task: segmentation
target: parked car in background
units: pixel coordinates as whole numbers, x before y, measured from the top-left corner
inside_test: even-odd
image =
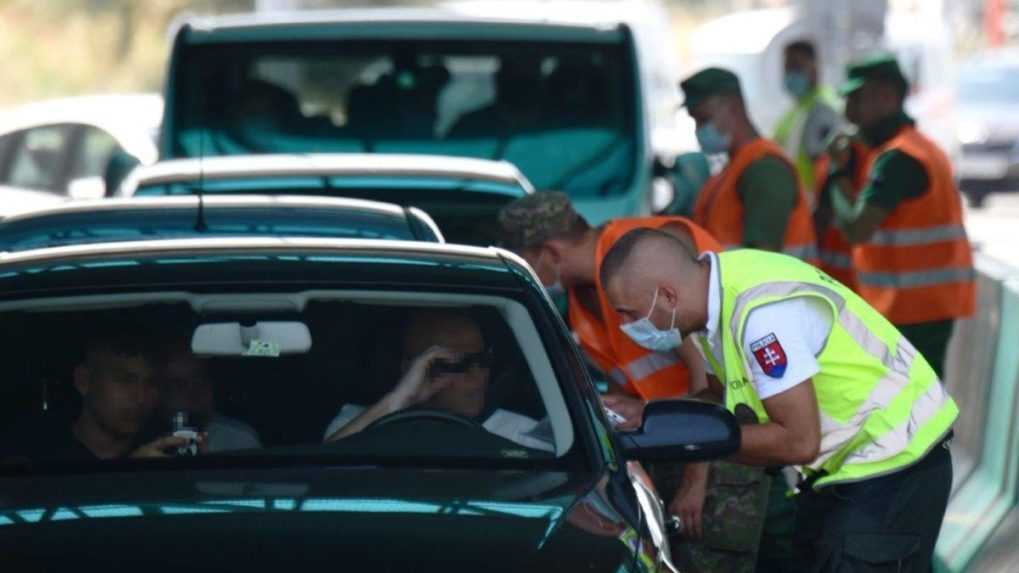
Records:
[[[156,140],[162,114],[162,98],[154,94],[102,95],[77,97],[32,103],[0,112],[0,214],[53,203],[66,199],[101,198],[107,193],[107,175],[114,177],[114,183],[136,164],[151,165],[157,158]],[[113,173],[106,172],[112,158],[119,162]]]
[[[276,236],[315,238],[349,238],[444,242],[441,232],[429,216],[419,209],[372,201],[321,197],[238,195],[234,196],[187,196],[153,197],[68,202],[0,220],[0,252],[13,252],[69,245],[196,237],[230,238]]]
[[[653,121],[664,114],[654,98],[668,82],[650,72],[661,58],[640,47],[633,28],[618,17],[606,20],[608,10],[558,9],[559,4],[514,7],[510,20],[494,6],[468,5],[429,9],[394,8],[219,17],[186,21],[175,34],[165,89],[166,104],[160,148],[164,160],[257,153],[315,153],[334,152],[428,154],[504,160],[516,165],[538,189],[560,189],[570,194],[579,211],[596,224],[613,217],[648,213],[653,208],[654,180],[668,177],[667,161],[657,161],[652,146]],[[661,208],[669,203],[667,195],[656,201]]]
[[[975,206],[980,206],[991,192],[1019,191],[1019,50],[998,50],[979,55],[961,65],[957,84],[958,112],[958,138],[962,151],[962,157],[957,167],[961,190]]]
[[[496,249],[405,242],[263,237],[244,239],[190,239],[78,245],[0,254],[0,491],[0,553],[10,570],[48,570],[69,563],[85,569],[278,571],[282,569],[420,571],[582,571],[610,573],[672,571],[663,506],[636,460],[694,461],[729,455],[739,447],[739,427],[734,417],[718,405],[682,400],[649,403],[637,432],[613,432],[569,333],[532,270],[515,255]],[[144,442],[180,429],[193,412],[176,410],[161,419],[163,393],[152,395],[152,384],[178,384],[148,366],[166,360],[166,348],[183,348],[191,369],[185,385],[210,384],[216,412],[257,433],[259,445],[178,451],[164,458],[94,457],[86,437],[72,448],[72,424],[83,415],[82,394],[90,403],[89,416],[109,416],[118,432]],[[390,394],[410,362],[435,336],[457,346],[456,358],[426,363],[430,377],[470,372],[472,384],[445,387],[459,399],[395,409],[359,431],[334,440],[328,429],[348,405],[370,405]],[[116,392],[99,393],[100,381],[86,374],[108,363]]]
[[[502,206],[533,191],[531,184],[513,165],[503,162],[442,156],[350,153],[346,154],[256,155],[217,157],[163,161],[134,171],[118,192],[119,196],[212,195],[250,194],[332,196],[382,201],[408,207],[417,207],[430,214],[449,242],[486,246],[496,241],[496,215]]]

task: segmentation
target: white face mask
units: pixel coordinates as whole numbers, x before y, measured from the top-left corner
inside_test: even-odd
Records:
[[[629,323],[620,326],[621,330],[638,345],[648,350],[659,352],[665,352],[673,350],[679,347],[682,341],[682,336],[675,324],[676,308],[673,309],[672,320],[669,330],[660,330],[651,322],[650,317],[654,310],[657,299],[658,289],[656,289],[648,315],[642,319]]]

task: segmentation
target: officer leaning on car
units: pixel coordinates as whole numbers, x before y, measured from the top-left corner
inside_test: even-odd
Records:
[[[752,466],[794,465],[800,473],[794,542],[799,564],[810,571],[928,571],[950,491],[952,471],[948,442],[959,411],[929,363],[890,321],[858,295],[813,266],[787,255],[747,249],[697,255],[674,237],[655,229],[634,229],[622,236],[605,255],[600,270],[600,281],[626,332],[640,342],[677,347],[685,337],[695,341],[708,369],[708,389],[698,396],[720,402],[740,418],[749,414],[759,423],[742,423],[742,445],[733,460]]]
[[[637,217],[614,220],[593,228],[574,209],[566,193],[547,191],[529,195],[505,206],[498,215],[502,245],[525,257],[548,290],[564,289],[569,301],[567,319],[583,352],[608,378],[609,390],[603,398],[604,406],[619,416],[618,429],[631,430],[640,426],[647,400],[681,397],[706,387],[703,363],[694,344],[658,350],[633,341],[620,328],[619,317],[613,312],[597,278],[603,257],[621,236],[635,228],[654,228],[670,234],[693,252],[720,251],[722,246],[704,229],[684,217],[668,216]],[[753,572],[757,561],[772,479],[761,469],[720,461],[709,464],[653,464],[648,468],[657,489],[669,502],[669,511],[681,519],[682,537],[672,538],[673,558],[682,570],[702,571]]]

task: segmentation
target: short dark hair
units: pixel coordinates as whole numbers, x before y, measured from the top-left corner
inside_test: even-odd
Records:
[[[812,41],[804,39],[800,39],[787,44],[784,49],[784,54],[787,56],[793,53],[798,53],[807,57],[812,60],[816,60],[816,47]]]
[[[632,255],[635,248],[646,240],[659,239],[667,241],[676,246],[692,260],[696,260],[696,254],[690,251],[689,247],[674,235],[658,229],[648,228],[636,228],[626,233],[619,238],[608,251],[602,260],[599,272],[599,278],[604,289],[612,276],[619,272]]]
[[[134,357],[142,356],[151,357],[152,351],[152,326],[130,310],[116,313],[106,313],[96,316],[91,316],[87,326],[82,326],[82,361],[95,365],[96,358],[101,356]]]

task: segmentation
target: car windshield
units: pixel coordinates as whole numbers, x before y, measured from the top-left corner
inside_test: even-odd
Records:
[[[18,219],[0,223],[0,251],[10,252],[64,245],[119,241],[205,237],[286,236],[316,238],[347,238],[409,240],[419,240],[402,212],[390,213],[358,209],[295,208],[280,204],[264,207],[204,207],[201,212],[195,207],[177,207],[163,206],[147,209],[100,209]]]
[[[964,102],[1012,104],[1019,100],[1019,66],[978,66],[966,66],[960,73],[958,89],[960,99]]]
[[[636,148],[634,106],[634,78],[624,44],[455,41],[382,41],[346,40],[340,43],[322,41],[192,45],[181,48],[171,126],[171,156],[180,157],[258,153],[360,152],[437,154],[511,161],[538,188],[555,188],[580,196],[624,192],[633,177]]]
[[[290,462],[316,458],[339,464],[410,463],[573,464],[577,459],[572,426],[558,380],[530,315],[521,302],[496,296],[383,290],[364,291],[244,292],[210,290],[206,284],[203,294],[181,292],[137,292],[0,303],[0,334],[5,350],[3,385],[0,394],[4,439],[0,445],[0,471],[85,467],[167,456],[163,463],[185,467],[224,459]]]

